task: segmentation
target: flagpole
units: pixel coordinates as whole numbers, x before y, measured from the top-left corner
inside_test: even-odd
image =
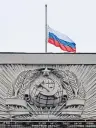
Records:
[[[45,53],[47,53],[47,3],[45,6]]]

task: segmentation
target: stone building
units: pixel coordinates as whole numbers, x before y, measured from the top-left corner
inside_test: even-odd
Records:
[[[69,53],[61,54],[45,53],[47,54],[41,53],[33,53],[35,54],[29,53],[0,53],[0,121],[2,125],[8,124],[8,121],[16,124],[17,121],[25,122],[26,127],[31,127],[33,125],[37,127],[41,126],[53,128],[55,123],[60,122],[57,124],[55,124],[55,127],[62,127],[62,128],[66,125],[65,127],[73,127],[68,123],[72,123],[72,121],[83,121],[82,123],[86,120],[91,120],[91,121],[96,119],[96,54],[87,54],[83,53],[73,54]],[[85,125],[87,124],[79,124],[81,125]]]

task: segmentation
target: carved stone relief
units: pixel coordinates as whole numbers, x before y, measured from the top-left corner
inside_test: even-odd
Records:
[[[92,113],[96,114],[95,110],[96,108],[96,84],[96,66],[94,65],[23,65],[15,65],[17,64],[10,65],[6,64],[8,65],[0,65],[0,113],[0,118],[23,119],[81,119],[90,118],[94,117]]]

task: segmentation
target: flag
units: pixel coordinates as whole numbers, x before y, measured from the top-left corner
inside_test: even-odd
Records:
[[[76,45],[74,41],[73,41],[67,36],[59,32],[54,30],[48,26],[48,32],[47,30],[48,36],[48,43],[52,44],[53,45],[60,48],[64,51],[71,52],[76,52]]]

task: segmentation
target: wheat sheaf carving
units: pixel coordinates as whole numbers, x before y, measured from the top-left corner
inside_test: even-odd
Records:
[[[24,97],[24,93],[25,91],[36,78],[40,75],[40,71],[36,70],[27,70],[29,71],[24,71],[20,73],[15,81],[13,87],[14,85],[13,90],[13,94],[12,96],[12,91],[9,90],[9,91],[8,95],[14,97],[15,98],[19,97],[17,98],[23,99]]]
[[[68,70],[63,71],[58,69],[59,70],[55,69],[52,71],[57,77],[59,77],[61,81],[61,83],[64,89],[65,87],[66,90],[68,95],[68,99],[79,98],[84,98],[85,96],[85,94],[84,89],[82,84],[78,79],[76,75],[72,72]]]

